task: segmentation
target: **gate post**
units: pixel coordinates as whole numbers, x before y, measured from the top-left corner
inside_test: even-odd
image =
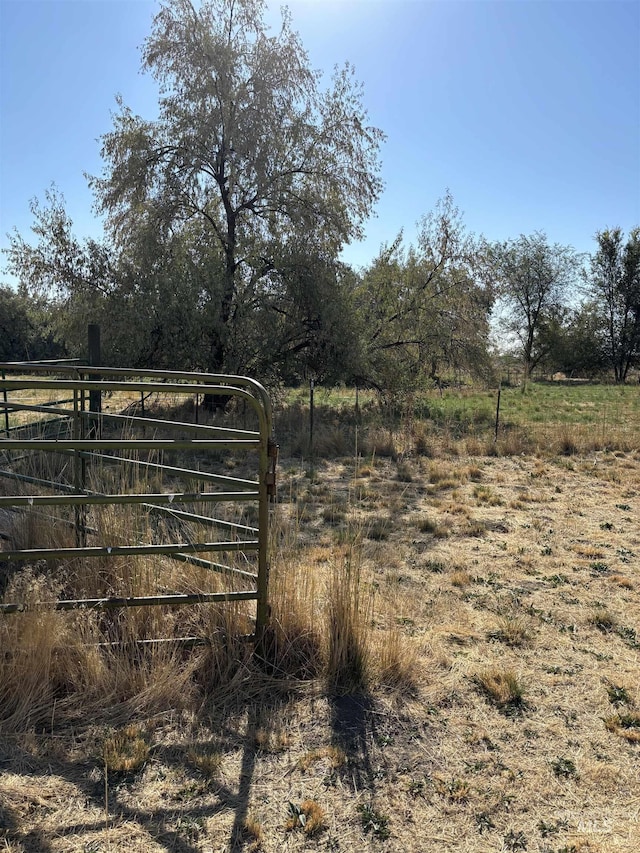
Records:
[[[101,353],[100,326],[96,324],[88,324],[88,360],[89,366],[97,367],[101,366]],[[90,412],[101,413],[101,391],[92,389],[89,393],[89,408]],[[96,381],[100,377],[89,374],[89,381]],[[95,430],[99,435],[99,429]]]

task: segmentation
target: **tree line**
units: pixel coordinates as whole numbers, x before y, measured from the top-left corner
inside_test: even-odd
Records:
[[[33,236],[12,233],[4,267],[20,281],[17,291],[0,286],[0,360],[85,355],[87,322],[101,324],[105,364],[251,374],[269,384],[298,382],[309,375],[322,382],[358,382],[390,395],[417,389],[453,373],[492,379],[496,350],[518,352],[527,378],[535,368],[589,376],[611,373],[619,383],[640,363],[640,228],[625,236],[618,228],[597,233],[594,252],[588,259],[538,233],[495,244],[469,234],[449,192],[418,224],[416,243],[406,245],[402,234],[395,236],[366,268],[357,270],[339,260],[343,246],[359,238],[381,192],[380,159],[383,131],[369,125],[362,89],[349,65],[337,69],[328,85],[312,67],[286,10],[275,35],[266,27],[263,0],[165,0],[142,48],[143,68],[157,80],[159,92],[158,115],[153,121],[134,114],[119,98],[112,130],[102,138],[103,173],[88,178],[105,231],[101,239],[77,239],[62,198],[53,187],[42,202],[32,202]]]

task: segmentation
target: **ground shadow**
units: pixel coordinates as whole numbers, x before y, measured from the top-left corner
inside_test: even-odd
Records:
[[[376,776],[372,760],[372,747],[375,742],[377,734],[376,718],[377,714],[372,697],[367,693],[333,695],[329,698],[331,714],[330,723],[332,731],[332,742],[343,750],[347,758],[343,773],[356,790],[374,789]]]
[[[46,833],[32,827],[36,820],[31,815],[31,828],[21,828],[18,812],[0,799],[0,841],[16,845],[27,853],[48,853],[52,848],[46,837],[79,836],[98,833],[123,820],[137,824],[150,839],[169,853],[199,853],[206,836],[205,821],[225,810],[233,815],[232,827],[228,838],[217,837],[210,839],[218,850],[223,842],[228,853],[240,853],[254,841],[245,830],[259,745],[256,734],[266,738],[279,715],[279,707],[290,698],[275,691],[267,705],[261,700],[236,707],[224,713],[217,712],[202,722],[203,728],[208,728],[215,737],[216,748],[223,752],[242,752],[237,784],[227,784],[205,776],[189,764],[189,752],[212,745],[210,741],[190,740],[184,744],[153,747],[152,760],[168,772],[178,771],[184,780],[185,797],[178,802],[170,799],[160,807],[148,809],[134,806],[127,799],[128,788],[135,784],[135,776],[112,774],[107,787],[108,815],[105,811],[105,784],[103,768],[96,757],[70,762],[45,754],[38,757],[16,745],[4,752],[3,765],[5,770],[20,774],[26,770],[31,780],[58,777],[71,783],[84,798],[86,808],[92,807],[93,815],[85,821],[61,821],[54,826],[49,825]],[[104,818],[94,817],[97,809],[103,812]],[[196,793],[189,797],[190,788]]]

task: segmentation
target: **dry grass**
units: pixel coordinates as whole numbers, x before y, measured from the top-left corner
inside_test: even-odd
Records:
[[[414,433],[425,454],[399,464],[404,438],[381,429],[376,440],[388,453],[319,464],[315,483],[294,460],[281,463],[281,503],[274,509],[270,628],[258,658],[239,637],[250,629],[246,608],[161,612],[148,621],[133,613],[106,622],[89,613],[72,616],[41,608],[0,620],[1,669],[0,814],[5,849],[13,851],[211,851],[383,850],[419,853],[431,850],[635,853],[640,830],[637,780],[640,601],[638,590],[640,455],[628,452],[551,457],[528,455],[521,435],[503,434],[492,456],[468,457],[469,439],[447,458],[428,431]],[[165,630],[169,636],[199,631],[211,641],[206,648],[133,654],[131,648],[98,649],[90,644],[107,629],[118,641]],[[181,568],[127,564],[100,580],[105,588],[144,588],[150,581],[197,587],[210,582]],[[60,578],[38,568],[12,577],[4,597],[40,601],[91,580],[77,568]],[[112,764],[105,779],[105,743],[118,736]],[[503,456],[509,441],[518,455]],[[379,524],[385,536],[368,536]]]
[[[149,757],[149,746],[139,726],[129,725],[106,736],[102,747],[102,756],[106,769],[112,773],[129,773],[139,770]]]
[[[503,710],[512,710],[520,708],[523,704],[524,688],[522,682],[512,670],[503,670],[494,666],[478,673],[474,679],[480,689],[490,701]]]

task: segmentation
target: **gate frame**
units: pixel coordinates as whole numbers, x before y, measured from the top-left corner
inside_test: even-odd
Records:
[[[0,559],[15,562],[70,556],[83,557],[144,553],[163,553],[219,571],[225,569],[246,579],[255,578],[256,589],[236,592],[57,601],[49,604],[60,611],[81,608],[99,609],[170,604],[189,604],[218,601],[256,600],[255,641],[261,639],[269,617],[268,592],[268,545],[269,501],[275,497],[275,478],[278,448],[272,436],[272,411],[269,396],[262,385],[251,377],[186,371],[141,370],[65,364],[11,362],[0,364],[0,409],[4,410],[4,430],[0,430],[0,450],[44,451],[71,453],[74,460],[74,483],[72,487],[0,470],[0,475],[41,485],[54,490],[73,493],[64,495],[0,495],[0,505],[14,509],[22,506],[73,505],[76,518],[76,548],[0,551]],[[84,519],[87,506],[98,504],[145,504],[153,508],[175,503],[185,503],[203,499],[208,502],[258,500],[257,540],[135,546],[87,547]],[[227,491],[172,494],[100,495],[86,489],[86,461],[91,458],[113,459],[100,450],[241,449],[258,450],[258,482],[216,474],[193,471],[154,463],[136,463],[190,475],[226,487]],[[101,392],[110,390],[135,391],[144,394],[150,392],[190,395],[206,395],[239,398],[253,409],[258,421],[259,431],[128,416],[101,412]],[[55,414],[63,418],[72,417],[73,439],[11,439],[8,419],[10,411],[30,411]],[[108,420],[122,418],[135,423],[215,436],[207,439],[101,439],[101,425]],[[258,575],[202,560],[196,555],[203,552],[219,552],[258,551]],[[73,400],[62,400],[46,405],[11,403],[7,391],[28,389],[42,390],[57,389],[73,393]],[[25,604],[0,604],[0,613],[15,613],[27,609]],[[254,528],[227,522],[228,526],[255,532]],[[52,373],[66,378],[41,378]],[[73,402],[73,410],[58,407]],[[85,406],[89,396],[90,410]],[[92,430],[98,437],[89,437]]]

